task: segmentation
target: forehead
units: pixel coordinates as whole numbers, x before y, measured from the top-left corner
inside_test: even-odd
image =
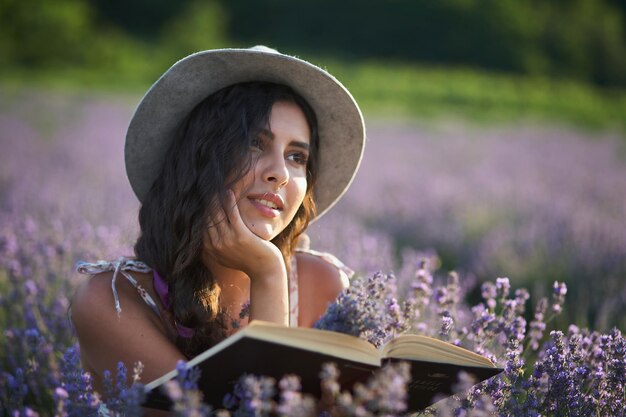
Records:
[[[279,101],[274,103],[271,110],[267,128],[264,133],[268,134],[271,138],[279,138],[299,142],[310,143],[311,130],[309,124],[303,111],[296,103],[285,101]]]

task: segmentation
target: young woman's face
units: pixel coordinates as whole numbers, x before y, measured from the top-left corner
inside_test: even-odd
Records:
[[[284,230],[292,220],[303,201],[307,188],[307,162],[309,155],[310,131],[306,118],[299,106],[290,102],[276,102],[271,109],[268,129],[262,132],[253,144],[252,155],[254,161],[252,169],[235,185],[234,190],[242,220],[253,233],[266,240],[271,240]]]

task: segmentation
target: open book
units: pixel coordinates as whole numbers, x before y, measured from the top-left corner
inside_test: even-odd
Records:
[[[216,408],[222,407],[222,398],[233,389],[234,384],[242,374],[266,375],[279,379],[286,374],[295,374],[301,377],[302,392],[320,396],[320,383],[319,374],[323,363],[334,362],[341,373],[339,381],[343,389],[350,389],[356,382],[366,382],[374,371],[390,361],[406,360],[410,363],[412,378],[408,388],[408,405],[410,411],[420,410],[432,404],[437,394],[451,394],[459,372],[463,370],[475,376],[478,382],[491,377],[502,371],[482,356],[440,340],[418,335],[400,335],[379,349],[362,339],[340,333],[309,328],[282,326],[254,320],[242,330],[189,361],[187,365],[201,367],[201,377],[199,385],[204,395],[204,401]],[[170,402],[159,390],[159,386],[176,376],[175,370],[146,385],[149,392],[144,406],[169,410]]]

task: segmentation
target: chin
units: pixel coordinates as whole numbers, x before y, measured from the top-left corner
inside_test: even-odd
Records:
[[[262,239],[267,241],[271,241],[276,235],[262,231],[253,231],[253,233]]]
[[[252,226],[251,225],[247,225],[250,231],[263,240],[270,241],[280,233],[280,232],[273,229],[273,228],[266,225],[260,225],[256,224]]]

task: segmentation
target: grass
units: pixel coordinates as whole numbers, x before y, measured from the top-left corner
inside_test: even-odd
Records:
[[[405,117],[427,120],[445,117],[455,117],[482,124],[505,123],[528,119],[534,122],[567,124],[586,129],[607,129],[626,130],[626,90],[607,90],[570,80],[556,80],[543,77],[514,75],[460,68],[427,67],[408,64],[373,61],[354,65],[336,62],[327,64],[328,69],[347,85],[366,113],[388,118]]]
[[[434,121],[453,118],[480,124],[497,124],[524,121],[530,121],[545,124],[563,124],[591,130],[611,130],[626,131],[626,90],[603,89],[576,81],[550,79],[545,77],[515,75],[464,68],[437,67],[397,62],[369,61],[353,63],[324,58],[310,60],[325,67],[348,87],[368,117],[391,119],[415,119],[419,121]],[[92,90],[102,93],[141,95],[168,65],[157,59],[149,65],[139,57],[136,62],[127,60],[116,69],[60,69],[44,71],[39,70],[5,69],[0,73],[0,88],[4,91],[39,88],[76,93]]]

